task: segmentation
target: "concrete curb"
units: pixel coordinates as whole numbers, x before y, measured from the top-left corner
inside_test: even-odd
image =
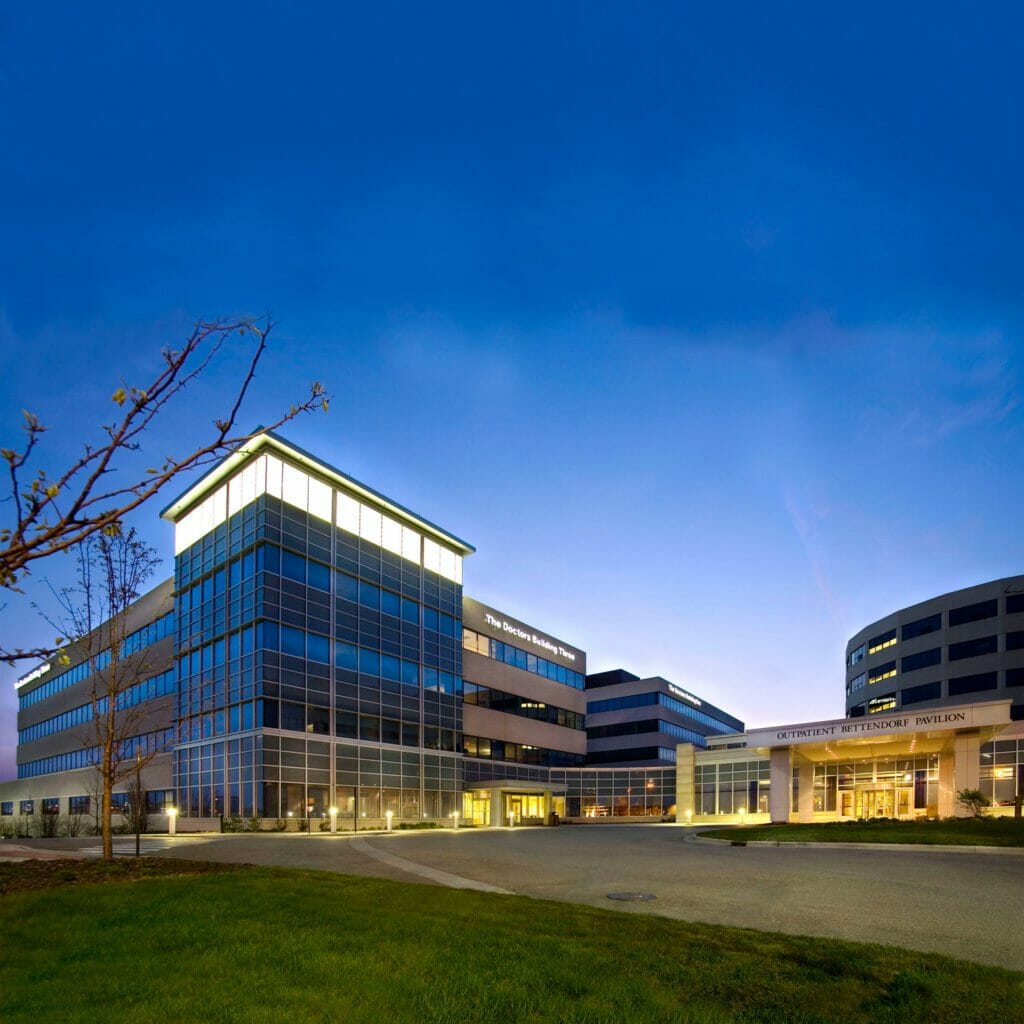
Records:
[[[881,850],[946,853],[971,853],[1024,856],[1024,847],[973,846],[946,844],[861,843],[845,842],[772,841],[768,840],[730,840],[707,837],[695,837],[691,840],[696,843],[730,846],[741,844],[752,847],[832,849]]]

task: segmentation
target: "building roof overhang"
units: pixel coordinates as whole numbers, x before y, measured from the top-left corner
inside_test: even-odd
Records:
[[[260,451],[269,450],[385,510],[408,525],[428,534],[464,555],[472,554],[476,550],[472,545],[330,465],[271,431],[263,431],[221,460],[161,511],[161,517],[174,522],[236,472],[243,464]]]

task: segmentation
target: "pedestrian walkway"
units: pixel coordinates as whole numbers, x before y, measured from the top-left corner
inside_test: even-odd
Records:
[[[140,855],[176,850],[182,847],[200,845],[221,839],[221,835],[204,835],[200,836],[145,836],[141,838],[139,846]],[[135,838],[116,837],[113,844],[113,856],[135,856]],[[90,857],[102,857],[102,843],[95,846],[85,847],[78,851],[81,856]]]

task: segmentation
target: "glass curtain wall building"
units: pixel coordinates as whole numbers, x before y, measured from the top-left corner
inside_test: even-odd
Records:
[[[174,777],[182,817],[246,816],[305,819],[337,808],[341,820],[376,822],[390,814],[396,818],[443,818],[457,809],[461,792],[462,559],[473,547],[268,432],[227,459],[162,513],[175,524],[178,683]]]

